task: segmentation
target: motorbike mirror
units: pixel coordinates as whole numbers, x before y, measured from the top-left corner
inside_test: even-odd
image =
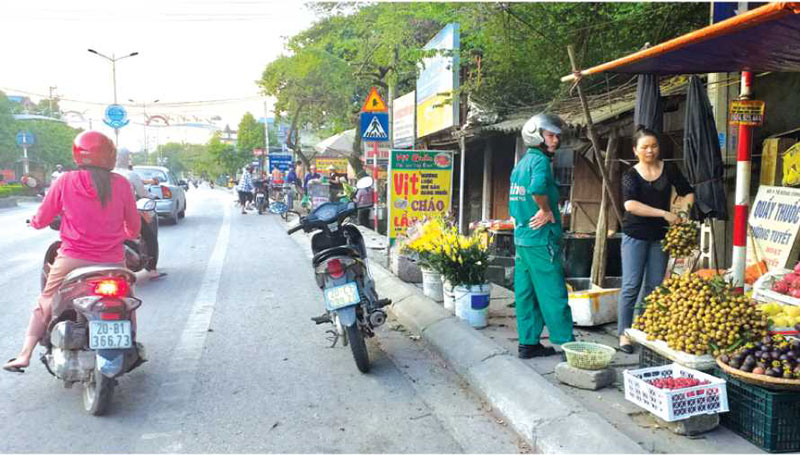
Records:
[[[365,176],[358,180],[356,185],[357,189],[366,189],[372,187],[374,182],[373,178],[370,176]]]

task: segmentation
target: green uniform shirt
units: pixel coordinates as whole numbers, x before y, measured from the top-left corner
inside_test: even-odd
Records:
[[[511,175],[509,205],[510,213],[515,221],[514,239],[517,246],[545,246],[561,240],[562,232],[560,213],[558,207],[559,192],[552,171],[551,159],[538,148],[529,148],[526,154],[514,168]],[[548,197],[551,210],[555,219],[555,223],[550,223],[535,230],[529,227],[530,219],[540,210],[533,195],[544,195]]]

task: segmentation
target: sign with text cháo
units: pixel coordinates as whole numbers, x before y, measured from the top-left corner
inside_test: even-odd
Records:
[[[391,150],[389,193],[389,238],[394,239],[405,233],[409,225],[418,220],[428,217],[447,214],[451,208],[452,186],[453,156],[452,151]]]
[[[792,255],[800,226],[800,189],[761,185],[750,212],[747,248],[747,264],[752,264],[759,260],[765,261],[769,269],[787,267],[787,262]],[[789,264],[790,268],[795,264]]]

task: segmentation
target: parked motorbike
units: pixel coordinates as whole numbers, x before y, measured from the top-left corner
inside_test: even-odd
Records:
[[[93,415],[102,415],[108,410],[118,378],[146,361],[142,346],[136,342],[134,322],[136,310],[143,302],[134,296],[133,289],[136,278],[130,270],[114,265],[96,265],[78,268],[68,274],[54,296],[52,306],[52,318],[40,343],[47,349],[40,359],[50,374],[63,381],[65,388],[70,388],[76,383],[81,383],[83,407],[85,411]],[[55,242],[48,250],[43,267],[42,288],[55,258],[52,253]]]
[[[363,237],[357,227],[346,221],[360,210],[370,206],[359,206],[353,201],[341,202],[327,202],[322,204],[305,217],[301,217],[298,225],[288,231],[289,235],[302,229],[306,233],[318,231],[312,237],[313,264],[317,283],[323,291],[326,311],[324,316],[312,318],[317,324],[332,323],[335,328],[328,331],[334,347],[340,338],[344,346],[349,345],[358,369],[365,374],[371,367],[364,337],[374,337],[374,329],[385,323],[387,314],[381,309],[391,303],[390,299],[379,299],[375,288],[375,284],[368,267],[366,246]],[[356,184],[359,191],[372,186],[372,177],[365,177]]]
[[[258,214],[260,215],[264,213],[268,206],[267,192],[266,185],[266,181],[259,179],[253,180],[253,184],[255,191],[254,198],[254,202],[256,206]]]

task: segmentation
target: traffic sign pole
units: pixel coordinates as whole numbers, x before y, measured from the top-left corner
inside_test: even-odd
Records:
[[[373,142],[373,154],[374,152],[373,161],[373,201],[374,223],[374,231],[378,234],[378,163],[377,165],[378,157],[379,147],[377,142]]]
[[[27,145],[23,145],[23,174],[27,175],[28,173],[29,175],[29,166],[28,153],[28,149]]]

